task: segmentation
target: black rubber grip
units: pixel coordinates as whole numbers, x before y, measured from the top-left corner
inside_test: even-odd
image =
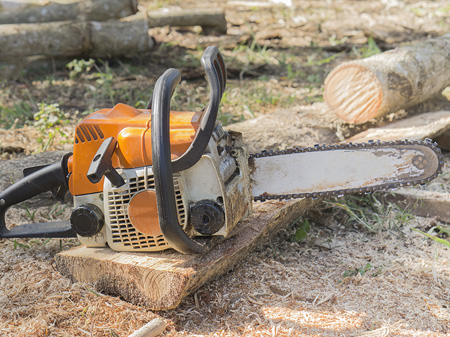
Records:
[[[206,77],[210,88],[210,97],[208,105],[205,109],[200,121],[200,125],[197,131],[194,139],[185,153],[178,158],[172,161],[172,166],[173,172],[179,172],[188,169],[197,163],[203,154],[208,144],[213,132],[216,123],[219,106],[226,86],[226,77],[227,79],[226,68],[222,56],[216,46],[209,46],[205,51],[202,57],[201,62],[206,73]]]
[[[69,221],[63,221],[44,223],[36,223],[19,226],[8,230],[6,226],[5,216],[7,211],[10,207],[47,191],[55,190],[61,187],[67,189],[67,164],[68,158],[73,154],[69,153],[64,156],[60,162],[46,166],[27,175],[23,178],[0,193],[0,238],[28,238],[51,237],[76,237],[75,233],[72,229]]]
[[[111,159],[114,152],[117,144],[117,140],[113,137],[109,137],[103,141],[97,152],[92,160],[89,168],[87,173],[87,177],[90,182],[94,184],[100,182],[104,175],[106,176],[114,186],[121,186],[125,184],[124,180],[117,171],[113,168]]]
[[[169,69],[159,78],[155,86],[152,102],[151,133],[153,166],[152,167],[155,180],[155,189],[156,193],[158,214],[160,227],[166,241],[176,250],[183,253],[204,253],[209,250],[209,246],[200,244],[189,237],[184,231],[180,225],[178,219],[176,203],[173,180],[173,174],[171,158],[170,137],[170,101],[176,86],[180,81],[181,76],[178,70],[174,69]]]

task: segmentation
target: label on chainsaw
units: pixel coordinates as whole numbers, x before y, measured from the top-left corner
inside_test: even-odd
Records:
[[[363,193],[378,190],[425,183],[436,177],[441,170],[443,160],[439,149],[430,140],[420,141],[374,142],[358,144],[348,144],[324,146],[316,146],[312,148],[295,148],[274,152],[267,152],[251,155],[250,160],[252,185],[252,193],[255,200],[282,199],[327,196],[337,196],[349,193]]]

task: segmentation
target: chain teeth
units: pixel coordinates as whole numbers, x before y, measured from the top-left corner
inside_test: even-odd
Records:
[[[255,196],[253,200],[263,202],[269,200],[286,200],[304,198],[316,199],[320,197],[330,198],[331,197],[341,197],[347,194],[368,194],[380,190],[389,190],[396,189],[400,187],[408,186],[423,185],[436,178],[442,171],[444,163],[443,155],[435,142],[427,138],[423,140],[402,140],[390,141],[370,140],[365,143],[349,143],[325,145],[316,144],[312,147],[292,147],[282,150],[272,151],[263,151],[249,156],[250,159],[272,156],[288,155],[294,153],[337,150],[340,149],[360,149],[364,148],[389,147],[403,145],[419,145],[426,146],[433,150],[438,157],[438,167],[433,175],[425,179],[421,179],[416,181],[401,182],[397,183],[381,184],[374,186],[331,191],[307,193],[272,195],[265,195]]]

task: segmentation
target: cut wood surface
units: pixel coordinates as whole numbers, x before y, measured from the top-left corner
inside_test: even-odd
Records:
[[[425,113],[389,124],[382,127],[369,129],[350,138],[346,141],[359,142],[365,142],[369,140],[382,140],[384,141],[402,139],[416,139],[414,140],[429,138],[433,139],[450,129],[450,111],[438,111],[440,112]]]
[[[324,99],[333,111],[342,119],[351,123],[363,123],[371,119],[383,116],[389,113],[412,106],[440,93],[445,88],[450,85],[450,33],[438,38],[430,39],[420,43],[398,48],[376,55],[367,58],[344,63],[332,70],[325,80]]]
[[[27,8],[10,12],[11,11],[0,12],[0,24],[35,23],[39,23],[70,20],[93,21],[105,21],[112,18],[120,18],[132,15],[136,13],[138,4],[137,0],[86,0],[82,1],[71,1],[67,2],[47,1],[42,5],[33,5]]]
[[[154,319],[144,326],[127,337],[155,337],[162,333],[165,329],[166,328],[166,324],[164,320],[163,319],[158,317]]]
[[[264,150],[278,150],[293,146],[308,147],[318,143],[337,143],[339,140],[334,129],[330,125],[333,121],[334,115],[330,115],[326,103],[320,102],[310,106],[302,105],[292,106],[288,109],[276,109],[274,112],[262,115],[246,121],[226,126],[226,129],[236,131],[242,133],[246,148],[250,154],[260,152]]]
[[[54,56],[77,56],[108,57],[141,53],[149,51],[155,42],[148,34],[148,24],[146,18],[136,14],[133,20],[111,21],[106,22],[90,21],[69,21],[32,24],[16,24],[0,25],[0,59],[39,55]]]
[[[254,213],[247,219],[239,223],[233,236],[220,243],[205,255],[184,255],[171,250],[158,253],[145,253],[115,252],[108,248],[87,248],[83,246],[74,248],[68,251],[60,253],[55,257],[56,266],[61,273],[75,281],[94,283],[96,288],[100,291],[119,295],[128,301],[145,306],[154,310],[163,310],[175,308],[185,296],[191,293],[210,280],[218,277],[230,269],[246,256],[256,246],[265,242],[274,234],[296,219],[316,203],[311,200],[302,199],[288,202],[274,201],[254,204]]]
[[[407,212],[417,216],[428,217],[436,217],[439,221],[446,222],[450,222],[450,194],[416,189],[398,189],[400,190],[386,192],[382,196],[384,200],[394,203],[403,209]]]

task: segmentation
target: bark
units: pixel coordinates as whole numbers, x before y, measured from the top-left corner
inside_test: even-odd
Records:
[[[53,22],[37,24],[22,24],[0,25],[0,61],[18,57],[22,58],[28,56],[38,55],[53,56],[77,56],[106,57],[119,56],[140,53],[149,51],[155,42],[148,34],[148,24],[146,18],[136,16],[136,20],[99,22],[93,21],[73,21]]]
[[[342,119],[351,123],[363,123],[367,121],[417,104],[440,93],[446,87],[450,85],[450,33],[438,38],[430,39],[420,43],[394,49],[371,57],[342,64],[333,70],[327,77],[325,81],[324,98],[332,110]]]
[[[50,1],[45,6],[35,6],[18,11],[10,12],[0,12],[0,24],[36,23],[72,20],[89,21],[105,21],[112,18],[120,18],[132,15],[137,12],[137,0],[88,0],[84,1],[76,1],[65,3],[61,3]]]
[[[224,11],[219,9],[190,9],[168,11],[166,8],[162,10],[154,11],[150,11],[147,13],[150,27],[157,27],[169,25],[170,26],[176,26],[180,27],[187,26],[200,26],[203,28],[215,28],[218,32],[226,34],[227,30],[227,23],[225,17]]]

